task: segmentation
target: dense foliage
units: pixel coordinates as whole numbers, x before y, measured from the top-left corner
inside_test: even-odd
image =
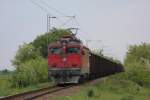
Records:
[[[134,45],[130,46],[128,51],[127,54],[125,61],[126,71],[127,69],[128,79],[129,79],[137,83],[142,86],[144,85],[145,86],[149,86],[150,82],[150,44],[142,43],[144,44],[138,45]]]
[[[41,55],[40,54],[39,50],[34,47],[30,42],[30,44],[24,43],[23,45],[19,46],[19,48],[16,54],[15,58],[12,62],[14,63],[12,64],[16,66],[17,67],[15,68],[20,67],[21,64],[26,62],[27,61],[37,58],[37,57]]]
[[[47,47],[49,43],[56,41],[63,35],[70,34],[71,31],[69,30],[59,29],[55,29],[55,28],[52,30],[50,31],[52,32],[46,33],[43,35],[37,36],[37,38],[30,44],[33,44],[34,47],[40,51],[41,55],[45,58],[47,57]]]
[[[27,86],[33,84],[41,83],[42,82],[46,82],[47,80],[48,73],[47,72],[47,60],[41,57],[37,57],[37,58],[29,60],[30,61],[26,61],[26,62],[21,64],[19,68],[18,66],[18,68],[13,76],[13,83],[15,83],[14,85],[18,87],[18,86],[21,87]]]
[[[11,81],[13,84],[13,86],[20,87],[24,87],[30,85],[44,82],[48,81],[48,72],[47,67],[48,69],[47,58],[47,48],[48,44],[57,40],[63,35],[70,34],[70,32],[69,30],[59,29],[52,29],[51,32],[43,34],[44,35],[37,36],[37,38],[33,40],[33,42],[27,44],[27,43],[24,44],[20,46],[13,61],[12,62],[16,69]]]

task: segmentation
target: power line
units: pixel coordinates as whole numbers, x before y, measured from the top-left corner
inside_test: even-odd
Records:
[[[76,28],[83,33],[88,33],[84,31],[83,30],[83,29],[76,18],[76,16],[68,16],[65,14],[59,11],[53,7],[49,5],[44,1],[42,0],[37,0],[40,2],[44,5],[45,5],[45,6],[40,5],[39,3],[34,1],[35,0],[30,0],[30,2],[37,6],[43,11],[47,13],[47,32],[49,32],[51,28],[51,20],[50,19],[55,17],[53,16],[52,17],[52,13],[51,15],[49,11],[47,8],[48,8],[61,15],[63,16],[58,16],[54,18],[56,18],[60,24],[61,23],[63,24],[59,25],[59,27],[66,26],[69,22],[70,24],[70,21],[74,20],[78,27],[81,27],[79,28],[80,29]],[[66,21],[64,22],[58,18],[61,17],[65,17],[70,18]],[[88,37],[83,36],[84,38],[84,39]],[[84,40],[87,42],[88,40],[89,39]],[[47,6],[48,7],[44,7],[46,6]],[[80,35],[82,35],[81,33]]]
[[[61,23],[63,24],[59,26],[65,26],[66,25],[76,17],[74,16],[69,16],[70,18],[66,21],[63,23]]]
[[[76,17],[74,19],[78,26],[81,27],[81,26],[78,21]]]
[[[58,16],[56,17],[57,20],[63,24],[59,25],[61,27],[61,26],[64,26],[67,25],[71,21],[74,19],[74,20],[79,28],[80,27],[80,31],[82,30],[83,33],[83,29],[81,29],[81,26],[76,18],[76,16],[66,16],[67,15],[59,11],[53,7],[49,5],[45,1],[42,0],[37,0],[42,3],[43,5],[47,6],[48,8],[56,12],[57,13],[61,15],[64,15],[60,17],[66,17],[71,19],[68,19],[67,21],[64,22],[58,18]],[[50,12],[48,11],[48,9],[45,8],[46,8],[40,5],[41,5],[34,1],[34,0],[30,0],[31,2],[37,6],[42,9],[40,9],[47,13],[47,15],[49,15],[49,17],[54,17],[50,14]],[[49,28],[48,28],[50,25],[47,25],[47,30],[49,30]],[[49,21],[48,17],[47,17],[47,21]],[[47,22],[47,24],[49,24],[50,22]],[[50,15],[51,15],[51,16]]]
[[[59,11],[53,7],[49,5],[44,1],[43,0],[39,0],[39,1],[49,8],[56,12],[57,13],[61,15],[66,16],[65,14]]]
[[[63,15],[60,17],[65,17],[72,18],[64,22],[57,17],[57,20],[63,24],[59,25],[59,27],[62,27],[66,25],[72,20],[74,19],[71,19],[76,17],[74,16],[69,16],[61,12],[53,7],[49,5],[44,1],[43,0],[39,0],[40,2],[52,10],[61,15]]]
[[[50,14],[49,11],[37,3],[32,0],[29,1],[34,4],[40,8],[42,9],[40,10],[44,10],[43,11]]]
[[[74,19],[76,23],[81,28],[81,26],[77,20],[75,16],[66,16],[67,15],[59,11],[53,7],[47,4],[47,3],[44,1],[43,0],[39,0],[43,4],[49,8],[61,15],[63,15],[62,17],[68,17],[69,18],[70,17],[71,19],[68,20],[66,22],[62,22],[59,18],[58,20],[63,24],[61,26],[64,26],[69,23],[70,21]],[[32,0],[30,0],[31,2],[43,10],[44,12],[48,13],[48,15],[51,15],[47,9],[36,2]],[[72,19],[72,18],[74,18]],[[58,18],[58,17],[57,18]]]

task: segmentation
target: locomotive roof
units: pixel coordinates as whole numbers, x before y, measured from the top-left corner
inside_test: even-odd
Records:
[[[61,46],[61,43],[57,41],[55,42],[53,42],[49,44],[49,47],[54,46]]]
[[[49,44],[49,47],[54,46],[62,46],[63,44],[64,43],[68,45],[68,46],[72,45],[73,46],[78,45],[82,45],[82,42],[73,34],[69,35],[64,35],[58,40]]]
[[[71,35],[63,35],[60,39],[60,40],[69,39],[71,41],[81,42],[81,40],[77,38],[74,34],[69,34]]]

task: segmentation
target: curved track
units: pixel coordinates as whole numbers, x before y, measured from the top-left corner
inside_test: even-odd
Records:
[[[40,89],[32,91],[22,93],[14,95],[3,97],[0,98],[0,100],[30,100],[35,99],[39,97],[43,96],[47,94],[49,94],[60,91],[67,88],[72,87],[71,85],[62,87],[58,86],[54,86]]]
[[[63,94],[66,94],[66,92],[69,93],[72,91],[74,93],[73,89],[74,90],[77,90],[75,89],[81,90],[78,88],[82,88],[80,87],[87,84],[93,84],[98,83],[96,82],[103,80],[101,79],[96,79],[94,80],[89,80],[84,83],[80,84],[73,84],[61,86],[53,86],[40,89],[32,91],[22,93],[10,96],[2,97],[1,96],[0,100],[44,100],[42,99],[47,100],[48,100],[51,98],[53,100],[51,97],[53,97],[53,95],[57,95],[56,96]]]

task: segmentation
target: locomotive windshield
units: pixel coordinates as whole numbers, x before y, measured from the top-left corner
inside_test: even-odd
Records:
[[[80,53],[80,48],[78,47],[68,47],[66,51],[68,53]]]
[[[62,48],[58,47],[52,47],[54,48],[50,48],[50,52],[53,54],[60,54],[62,52]]]

